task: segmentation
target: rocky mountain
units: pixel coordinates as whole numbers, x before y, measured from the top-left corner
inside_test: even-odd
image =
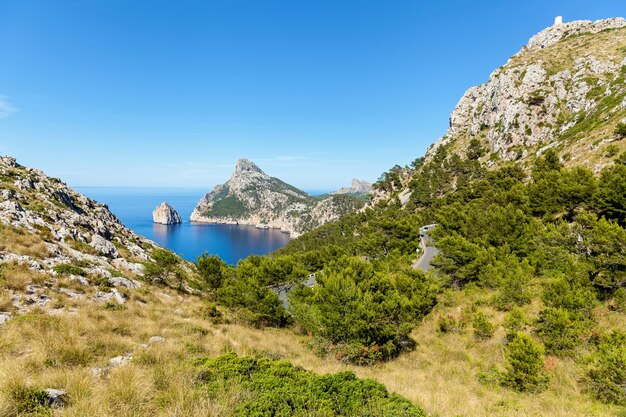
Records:
[[[171,206],[166,202],[164,202],[155,208],[152,215],[153,217],[153,222],[156,223],[168,225],[173,224],[177,224],[182,222],[181,218],[177,211]]]
[[[125,303],[124,290],[139,288],[146,275],[146,265],[153,263],[152,254],[159,246],[122,225],[106,206],[77,193],[58,179],[49,177],[39,170],[19,165],[13,157],[0,157],[0,282],[4,274],[9,274],[12,280],[21,275],[36,274],[46,285],[6,286],[0,297],[9,300],[8,307],[19,314],[36,307],[45,307],[60,291],[67,297],[85,300],[87,292],[91,301]],[[63,277],[74,283],[75,289],[60,288],[58,282]],[[190,269],[182,264],[182,269]]]
[[[359,208],[363,205],[362,200],[348,195],[337,195],[314,197],[303,191],[278,179],[265,174],[257,165],[246,159],[240,159],[237,163],[234,171],[227,182],[217,186],[200,200],[191,216],[191,220],[198,222],[252,225],[277,228],[296,236],[327,222],[338,219],[341,215]]]
[[[373,192],[373,188],[372,184],[364,180],[353,179],[350,187],[343,187],[332,194],[370,194]]]
[[[617,153],[626,149],[626,135],[618,133],[617,126],[626,121],[626,21],[622,17],[596,21],[576,21],[562,24],[556,23],[532,37],[527,44],[504,65],[493,72],[486,83],[468,89],[451,114],[448,132],[429,149],[425,159],[430,160],[441,146],[446,146],[449,152],[478,159],[488,166],[496,166],[505,161],[515,160],[528,167],[536,156],[548,149],[552,148],[566,165],[585,165],[597,171],[612,160]]]

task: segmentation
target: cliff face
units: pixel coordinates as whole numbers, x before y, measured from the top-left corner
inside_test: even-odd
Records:
[[[0,298],[5,297],[11,302],[3,305],[20,314],[36,307],[48,308],[59,294],[76,300],[87,299],[96,302],[113,301],[121,304],[126,301],[124,293],[140,286],[145,270],[144,263],[152,263],[151,252],[159,248],[155,243],[134,233],[120,223],[107,207],[76,192],[57,179],[48,177],[41,171],[19,165],[14,158],[0,156],[0,281],[8,275],[10,280],[17,281],[20,276],[38,276],[32,284],[7,286],[0,291]]]
[[[153,222],[156,223],[168,225],[173,224],[177,224],[182,222],[181,218],[177,211],[171,206],[166,202],[164,202],[157,206],[153,212]]]
[[[584,164],[597,171],[612,160],[616,152],[626,149],[625,139],[614,133],[616,126],[626,118],[626,21],[620,17],[597,21],[577,21],[550,27],[532,37],[527,44],[503,66],[493,72],[486,83],[469,89],[463,96],[450,116],[450,126],[446,135],[436,142],[425,155],[428,161],[439,147],[447,145],[449,151],[464,156],[471,152],[488,166],[498,165],[502,161],[518,160],[525,166],[529,166],[535,156],[552,147],[566,164]]]
[[[242,159],[237,162],[235,170],[227,182],[217,186],[209,193],[202,197],[191,216],[191,221],[214,223],[257,225],[278,228],[295,236],[312,229],[322,224],[336,219],[343,214],[359,208],[364,203],[350,196],[330,196],[323,198],[313,197],[303,191],[265,173],[250,160]]]

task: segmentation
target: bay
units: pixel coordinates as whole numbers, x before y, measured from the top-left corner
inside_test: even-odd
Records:
[[[253,254],[264,255],[287,244],[290,239],[289,235],[274,229],[259,229],[252,226],[193,223],[188,220],[195,206],[207,190],[199,189],[165,188],[129,188],[107,187],[75,187],[78,191],[100,203],[106,204],[109,208],[126,226],[135,232],[171,250],[187,260],[194,261],[205,252],[220,256],[226,263],[235,264],[241,259]],[[183,220],[183,224],[173,225],[154,224],[152,220],[152,212],[156,206],[165,200],[177,210]]]

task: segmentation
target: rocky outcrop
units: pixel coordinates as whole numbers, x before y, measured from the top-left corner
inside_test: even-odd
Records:
[[[351,183],[351,187],[345,187],[341,188],[332,194],[370,194],[373,192],[373,188],[372,184],[368,182],[363,180],[353,179]]]
[[[191,216],[191,221],[213,223],[238,224],[277,228],[296,236],[328,221],[335,220],[341,215],[360,207],[364,204],[357,199],[349,196],[328,196],[324,198],[314,197],[299,189],[264,173],[257,165],[246,159],[241,159],[237,163],[234,171],[227,182],[217,186],[209,193],[202,197]]]
[[[614,134],[615,126],[626,117],[626,19],[614,18],[594,22],[580,21],[554,25],[533,36],[526,45],[503,66],[493,72],[486,83],[469,89],[463,96],[450,116],[450,124],[447,134],[433,145],[425,156],[429,160],[441,146],[446,146],[447,152],[480,159],[486,166],[497,166],[503,161],[515,160],[528,167],[535,157],[550,148],[556,150],[566,164],[586,165],[596,170],[611,162],[616,149],[626,150],[626,141]]]
[[[66,288],[60,289],[54,285],[62,276],[76,283],[77,287],[90,288],[97,293],[92,299],[97,302],[115,301],[121,305],[126,299],[122,292],[140,287],[140,280],[144,274],[144,263],[150,262],[152,251],[159,248],[155,243],[130,231],[111,213],[106,205],[100,204],[76,192],[58,179],[48,177],[39,170],[21,166],[12,157],[0,157],[0,263],[15,268],[25,269],[49,279],[45,285],[28,285],[21,291],[5,288],[3,293],[11,300],[12,308],[21,314],[35,307],[49,307],[52,293],[62,292],[66,297],[87,299],[83,295]],[[12,316],[6,312],[1,312],[0,322],[5,321]],[[183,269],[189,269],[182,263]]]
[[[168,225],[181,223],[182,221],[180,216],[175,209],[166,202],[164,202],[155,208],[152,214],[153,218],[153,222],[156,223]]]

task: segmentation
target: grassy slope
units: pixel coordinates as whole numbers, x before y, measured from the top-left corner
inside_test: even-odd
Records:
[[[66,306],[75,308],[77,313],[55,316],[33,313],[11,321],[2,330],[0,341],[0,415],[11,415],[15,405],[13,395],[25,385],[42,389],[52,387],[67,390],[72,402],[62,415],[136,415],[198,415],[231,416],[237,393],[222,393],[213,400],[198,391],[195,384],[196,371],[190,358],[213,356],[229,351],[244,355],[257,355],[284,359],[320,374],[350,370],[360,377],[373,378],[422,407],[431,415],[450,416],[526,416],[530,415],[573,416],[614,416],[618,409],[592,402],[578,391],[576,380],[580,376],[571,362],[549,358],[554,375],[550,390],[540,394],[520,394],[506,389],[481,384],[477,379],[478,372],[503,365],[500,340],[505,336],[501,327],[492,340],[482,343],[474,341],[470,329],[464,333],[440,335],[436,330],[436,319],[441,315],[458,314],[475,302],[480,305],[490,294],[482,291],[457,293],[438,306],[412,334],[419,343],[416,350],[403,355],[396,360],[373,367],[360,367],[345,365],[331,358],[319,358],[306,346],[307,339],[288,330],[269,329],[259,330],[232,324],[212,324],[199,316],[203,303],[194,296],[181,296],[170,290],[148,287],[130,298],[126,310],[117,311],[89,302],[65,302]],[[109,358],[131,352],[135,355],[132,364],[113,369],[107,378],[95,378],[90,375],[90,367],[105,367]],[[483,310],[497,323],[502,323],[503,314],[482,305]],[[164,343],[156,343],[145,349],[141,346],[156,334],[165,337]],[[609,314],[601,320],[611,321],[616,319]]]

